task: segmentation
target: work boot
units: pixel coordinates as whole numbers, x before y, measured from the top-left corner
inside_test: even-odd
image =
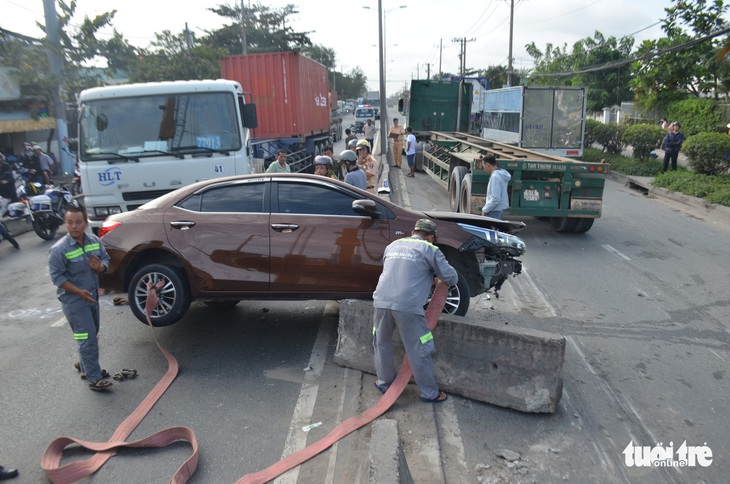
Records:
[[[18,473],[17,469],[7,469],[2,466],[0,466],[0,480],[6,480],[11,479],[18,476],[19,473]]]

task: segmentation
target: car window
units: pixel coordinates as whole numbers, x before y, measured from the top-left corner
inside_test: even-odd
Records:
[[[319,215],[357,215],[352,209],[352,202],[360,198],[353,193],[342,191],[333,188],[315,184],[278,182],[278,204],[280,213],[293,213]]]
[[[229,185],[220,187],[216,187],[190,197],[178,204],[179,207],[194,211],[207,212],[252,213],[260,213],[264,211],[264,189],[265,185],[262,181],[261,183],[250,183]]]

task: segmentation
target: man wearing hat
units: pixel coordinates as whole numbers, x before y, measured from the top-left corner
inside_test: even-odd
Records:
[[[405,348],[421,398],[424,402],[444,402],[447,398],[447,394],[439,390],[435,380],[431,356],[435,351],[433,337],[426,324],[424,308],[435,278],[440,279],[450,287],[458,282],[458,275],[437,246],[437,226],[431,219],[418,219],[411,236],[393,242],[385,248],[383,270],[373,296],[374,303],[373,340],[375,366],[377,375],[375,386],[384,394],[397,375],[393,355],[392,333],[397,327]]]
[[[663,162],[662,173],[666,172],[670,161],[671,161],[672,170],[676,171],[678,155],[682,145],[685,139],[683,134],[679,131],[681,127],[681,123],[675,121],[670,124],[668,132],[662,143],[662,149],[664,150],[665,154]]]
[[[32,149],[34,154],[38,160],[38,165],[42,174],[44,183],[47,185],[51,184],[50,174],[53,168],[54,163],[52,158],[41,150],[43,149],[38,145],[33,145]]]

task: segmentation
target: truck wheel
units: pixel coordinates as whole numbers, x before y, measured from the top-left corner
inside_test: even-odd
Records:
[[[131,279],[128,292],[128,300],[133,314],[146,325],[145,307],[147,296],[147,284],[156,284],[161,281],[165,284],[158,292],[159,303],[152,311],[150,318],[152,325],[156,327],[168,326],[177,322],[184,316],[188,309],[191,301],[187,282],[176,269],[162,264],[151,264],[141,268]]]
[[[459,212],[461,192],[462,183],[463,179],[467,172],[466,167],[458,166],[452,170],[449,184],[450,206],[452,212]]]
[[[561,233],[573,232],[575,229],[576,223],[578,219],[565,217],[551,217],[550,222],[551,226],[554,231]]]
[[[472,178],[471,173],[467,173],[462,180],[460,192],[459,213],[472,214],[472,207],[471,196],[472,192],[471,188],[472,184]]]
[[[575,227],[573,231],[575,233],[584,233],[588,231],[592,226],[595,220],[596,219],[590,218],[585,218],[583,219],[578,219]]]

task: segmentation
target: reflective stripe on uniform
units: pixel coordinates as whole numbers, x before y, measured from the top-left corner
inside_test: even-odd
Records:
[[[87,340],[88,338],[88,333],[74,333],[74,340]]]
[[[418,243],[423,243],[427,245],[429,245],[433,247],[438,248],[437,246],[433,244],[426,240],[421,239],[409,238],[402,238],[404,239],[400,239],[396,242]]]
[[[85,252],[89,252],[95,250],[100,250],[100,245],[97,241],[96,243],[87,244],[84,246],[84,250]]]
[[[432,340],[433,340],[433,336],[431,332],[428,333],[420,337],[421,344],[425,344]]]
[[[374,325],[372,330],[373,336],[376,334],[376,329]]]
[[[67,260],[73,259],[82,256],[84,252],[82,248],[77,248],[77,249],[65,253],[65,256]]]

